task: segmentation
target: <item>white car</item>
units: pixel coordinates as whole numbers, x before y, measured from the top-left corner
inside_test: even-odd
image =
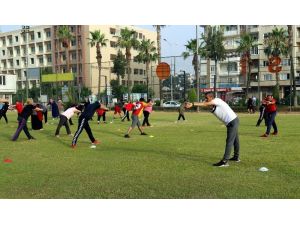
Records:
[[[168,101],[164,103],[163,102],[163,107],[166,108],[175,108],[180,107],[181,104],[179,102],[173,101]]]

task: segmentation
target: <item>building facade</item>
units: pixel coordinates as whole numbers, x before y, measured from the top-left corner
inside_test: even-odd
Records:
[[[34,69],[41,70],[48,67],[52,73],[61,73],[72,72],[75,76],[75,86],[85,86],[91,89],[93,94],[97,94],[99,73],[96,57],[96,47],[91,47],[88,40],[91,31],[99,30],[104,34],[106,39],[108,39],[107,46],[101,48],[102,58],[101,85],[100,91],[102,92],[105,88],[110,86],[110,80],[118,78],[112,71],[113,60],[116,56],[119,49],[116,45],[121,29],[127,27],[136,31],[136,38],[140,41],[144,39],[149,39],[156,43],[156,32],[132,26],[104,25],[70,25],[68,26],[73,36],[69,46],[65,48],[58,36],[58,32],[59,26],[36,26],[30,27],[27,31],[22,29],[4,33],[0,33],[0,72],[4,74],[17,74],[17,88],[22,89],[26,87],[26,76],[28,72],[28,87],[31,88],[40,84],[40,78]],[[146,84],[147,80],[144,63],[138,63],[132,60],[131,65],[131,77],[133,84]],[[155,97],[159,97],[159,82],[155,73],[149,72],[149,85],[154,91]],[[131,49],[132,59],[139,53],[135,50]],[[121,81],[122,86],[127,84],[127,75]],[[155,71],[156,62],[151,65],[151,71]],[[126,51],[121,49],[123,53]]]
[[[241,57],[235,52],[239,44],[240,36],[242,32],[248,32],[252,35],[259,45],[251,50],[251,56],[253,63],[250,79],[249,96],[255,96],[260,99],[267,94],[272,94],[272,89],[276,83],[275,73],[268,72],[268,58],[264,53],[264,48],[263,44],[265,40],[275,27],[270,25],[249,25],[245,26],[239,25],[226,25],[228,26],[223,26],[225,39],[224,44],[225,49],[229,52],[225,61],[218,62],[217,68],[218,72],[217,83],[217,88],[227,88],[238,91],[245,90],[246,86],[246,82],[245,75],[242,74],[240,64]],[[289,57],[281,56],[281,63],[282,69],[279,74],[280,98],[283,98],[290,93],[290,62]],[[213,61],[207,60],[201,60],[201,66],[200,81],[201,87],[210,88],[214,87],[213,81],[215,74],[215,66]],[[300,62],[300,26],[293,26],[293,49],[294,67],[297,83],[299,86]],[[287,30],[287,26],[275,26],[279,28],[283,28]]]

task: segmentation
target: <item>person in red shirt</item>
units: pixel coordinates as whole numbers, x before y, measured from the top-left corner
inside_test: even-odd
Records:
[[[23,109],[23,104],[21,103],[23,102],[17,101],[15,105],[15,107],[17,111],[18,115],[18,120]]]
[[[130,121],[129,114],[130,111],[132,111],[134,106],[132,102],[130,100],[129,102],[125,104],[125,107],[126,111],[124,115],[125,116],[123,116],[121,121],[124,122],[124,121],[126,117],[128,121]]]
[[[122,118],[121,114],[121,110],[120,103],[119,102],[115,104],[114,108],[114,112],[113,119],[115,119],[115,115],[118,114],[119,114],[119,117]]]
[[[133,104],[132,120],[132,124],[131,125],[128,129],[127,133],[123,136],[126,138],[127,138],[131,137],[129,136],[130,132],[134,129],[135,126],[137,126],[142,135],[147,135],[143,130],[141,124],[139,120],[139,118],[143,113],[143,109],[148,106],[151,106],[152,104],[151,102],[147,103],[146,104],[144,98],[139,98],[141,99],[137,102]]]
[[[98,117],[97,119],[98,123],[99,124],[100,124],[100,120],[102,116],[103,118],[103,122],[106,123],[106,110],[102,108],[100,108],[96,110]]]
[[[272,97],[274,96],[269,95],[263,100],[263,104],[267,105],[266,106],[266,110],[267,116],[266,115],[267,121],[267,129],[265,133],[266,134],[261,135],[261,137],[267,137],[270,135],[271,127],[273,127],[274,131],[272,134],[272,135],[276,135],[278,134],[278,130],[277,125],[275,121],[275,118],[277,113],[276,100]]]

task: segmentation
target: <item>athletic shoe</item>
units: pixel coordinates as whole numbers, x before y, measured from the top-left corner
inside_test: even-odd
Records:
[[[58,138],[61,136],[57,135],[55,136]]]
[[[272,132],[274,133],[270,133],[273,135],[278,135],[278,132]]]
[[[266,134],[264,134],[259,137],[268,137],[270,135]]]
[[[233,156],[233,157],[229,159],[230,161],[239,162],[240,162],[240,161],[239,157],[237,157]]]
[[[141,135],[148,135],[144,132],[142,132]]]
[[[75,149],[76,147],[75,143],[74,145],[73,143],[71,146],[72,149]]]
[[[100,124],[99,120],[97,123]]]
[[[93,142],[91,143],[95,145],[100,144],[100,141],[96,140]]]
[[[30,137],[29,140],[37,140],[33,137]]]
[[[129,138],[131,137],[127,134],[125,134],[124,136],[125,138]]]
[[[214,166],[221,167],[225,167],[229,166],[228,162],[223,160],[222,160],[219,162],[212,165]]]

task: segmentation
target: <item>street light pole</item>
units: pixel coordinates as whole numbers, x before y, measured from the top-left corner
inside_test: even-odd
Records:
[[[29,48],[29,44],[28,39],[29,39],[28,37],[30,26],[22,26],[22,33],[26,34],[26,79],[25,83],[26,95],[26,100],[28,97],[28,73],[29,57],[29,52],[28,54]]]

